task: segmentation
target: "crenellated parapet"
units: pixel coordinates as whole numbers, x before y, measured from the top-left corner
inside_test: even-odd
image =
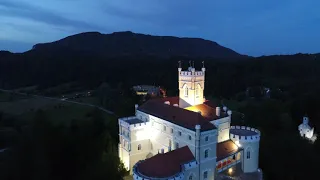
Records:
[[[190,162],[186,164],[183,165],[184,169],[187,170],[192,169],[197,167],[198,165],[197,161],[194,161]]]
[[[130,128],[128,129],[133,130],[142,129],[149,126],[150,122],[142,122],[144,123],[139,123],[130,125]]]
[[[149,126],[149,122],[143,121],[136,117],[136,116],[133,116],[129,117],[119,118],[119,125],[120,125],[131,131],[131,130],[135,130],[144,128],[148,126]]]
[[[260,141],[260,131],[257,129],[249,127],[243,126],[231,126],[230,129],[230,139],[232,139],[234,141],[239,141],[243,142],[248,141],[246,142]]]
[[[204,72],[200,71],[194,71],[196,72],[188,71],[180,71],[179,74],[181,76],[203,76],[204,74]]]

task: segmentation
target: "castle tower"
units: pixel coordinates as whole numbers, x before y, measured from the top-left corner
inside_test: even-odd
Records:
[[[181,64],[179,64],[178,72],[179,96],[179,107],[184,108],[190,106],[201,104],[204,102],[204,88],[205,74],[205,70],[204,65],[201,70],[202,71],[196,71],[194,67],[190,62],[190,66],[187,71],[182,71]]]
[[[259,158],[259,148],[260,136],[260,132],[258,129],[242,126],[231,126],[230,131],[230,138],[238,147],[243,149],[242,160],[242,171],[246,173],[255,172],[258,170]]]

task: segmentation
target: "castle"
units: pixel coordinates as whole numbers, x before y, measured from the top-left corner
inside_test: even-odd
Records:
[[[227,173],[232,173],[233,169],[239,167],[243,173],[257,172],[258,168],[260,132],[260,130],[243,126],[231,126],[231,121],[232,111],[225,107],[218,107],[211,102],[206,100],[204,96],[205,74],[206,68],[203,66],[199,72],[192,66],[185,71],[183,71],[180,64],[178,71],[179,97],[169,97],[149,100],[141,106],[135,105],[135,116],[122,118],[119,119],[119,156],[125,166],[133,176],[134,180],[168,179],[173,180],[212,180],[216,178],[218,174]]]

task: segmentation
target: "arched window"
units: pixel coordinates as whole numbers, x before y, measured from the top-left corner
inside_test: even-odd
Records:
[[[191,174],[189,177],[189,180],[193,180],[193,176]]]
[[[206,170],[203,175],[203,179],[207,179],[208,177],[208,172]]]
[[[209,150],[205,150],[204,157],[207,158],[208,158],[209,152]]]
[[[188,97],[186,96],[188,96],[188,87],[186,85],[184,88],[184,96]]]
[[[209,139],[209,137],[207,135],[205,138],[205,141],[208,141]]]
[[[250,149],[247,149],[247,159],[250,159],[250,154],[251,156],[250,152],[251,154]]]
[[[141,150],[141,144],[138,145],[138,150]]]
[[[199,97],[199,94],[201,87],[198,83],[196,87],[196,93],[195,91],[196,97]]]

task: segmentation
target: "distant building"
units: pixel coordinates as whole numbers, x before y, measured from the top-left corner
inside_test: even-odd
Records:
[[[138,95],[142,95],[146,96],[144,95],[158,96],[160,93],[160,88],[155,86],[145,85],[136,85],[138,86],[134,86],[133,89],[136,93]]]
[[[152,99],[140,106],[135,106],[136,111],[135,116],[122,118],[119,119],[119,157],[123,161],[125,166],[130,172],[135,180],[151,180],[155,179],[186,180],[210,180],[217,179],[218,174],[230,174],[237,169],[245,173],[259,172],[258,167],[259,151],[260,131],[253,128],[242,126],[231,126],[231,118],[232,112],[226,107],[221,108],[206,100],[203,95],[205,78],[205,68],[203,67],[200,71],[196,71],[194,67],[189,67],[188,71],[182,71],[182,68],[178,68],[179,97],[171,97]]]
[[[309,118],[307,117],[303,117],[303,123],[298,126],[298,130],[299,130],[301,137],[308,139],[314,142],[316,139],[317,138],[315,133],[314,132],[314,128],[311,128],[309,124]]]

